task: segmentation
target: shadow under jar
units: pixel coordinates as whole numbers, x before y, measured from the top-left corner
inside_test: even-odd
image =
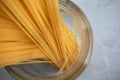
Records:
[[[80,75],[87,65],[91,56],[92,46],[92,33],[91,28],[89,24],[87,19],[84,14],[79,7],[76,6],[73,2],[65,0],[60,0],[59,3],[60,8],[61,12],[61,14],[63,17],[65,21],[68,25],[69,29],[70,29],[74,32],[77,37],[78,45],[80,46],[80,50],[79,50],[78,54],[80,54],[77,59],[75,63],[68,68],[68,69],[64,71],[59,74],[56,73],[59,71],[59,70],[53,66],[47,63],[35,64],[31,64],[15,65],[6,67],[6,70],[17,80],[71,80],[75,79],[78,75]]]

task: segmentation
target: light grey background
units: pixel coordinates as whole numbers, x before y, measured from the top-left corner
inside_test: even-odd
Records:
[[[120,80],[120,0],[71,0],[74,2],[82,9],[88,18],[88,20],[89,20],[93,30],[94,39],[94,43],[93,54],[90,62],[88,66],[81,76],[79,76],[77,80]],[[0,71],[0,80],[14,80],[7,72],[4,68],[1,68]]]

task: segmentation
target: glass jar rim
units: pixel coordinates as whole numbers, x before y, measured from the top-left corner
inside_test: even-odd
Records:
[[[85,69],[88,64],[89,60],[91,56],[93,43],[92,31],[89,23],[86,17],[80,8],[72,2],[70,1],[66,1],[60,0],[60,5],[61,3],[60,7],[63,9],[67,9],[68,13],[67,11],[68,14],[70,10],[71,11],[76,14],[73,15],[78,17],[77,18],[76,20],[78,20],[78,22],[81,21],[80,25],[81,24],[84,26],[80,26],[83,28],[79,28],[84,34],[82,38],[83,38],[82,43],[84,44],[82,49],[83,49],[81,53],[83,53],[81,57],[82,57],[80,61],[79,59],[71,68],[67,70],[63,73],[59,75],[53,76],[44,77],[40,76],[35,76],[33,77],[29,74],[24,73],[24,75],[19,75],[24,72],[22,72],[15,66],[10,66],[6,67],[7,71],[11,74],[17,79],[21,79],[26,77],[27,76],[29,77],[29,80],[39,80],[37,79],[46,80],[59,80],[57,79],[62,80],[70,80],[75,78]],[[24,79],[27,80],[28,80],[28,79]]]

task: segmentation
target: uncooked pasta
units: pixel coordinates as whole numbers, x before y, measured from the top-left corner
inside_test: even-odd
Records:
[[[49,63],[57,67],[61,70],[65,70],[66,69],[74,63],[78,55],[78,45],[76,36],[68,27],[68,26],[62,17],[60,13],[59,4],[59,0],[0,0],[0,67],[3,67],[11,65],[29,64],[34,63]]]

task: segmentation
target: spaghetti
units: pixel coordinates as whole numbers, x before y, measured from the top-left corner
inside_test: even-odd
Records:
[[[5,67],[5,66],[21,64],[41,63],[49,63],[54,65],[62,70],[66,69],[75,62],[76,59],[78,55],[78,45],[76,35],[69,29],[67,25],[63,19],[60,14],[59,4],[59,0],[0,0],[0,67]],[[44,59],[42,60],[37,60],[38,59]],[[35,59],[37,59],[36,60],[32,60]]]

